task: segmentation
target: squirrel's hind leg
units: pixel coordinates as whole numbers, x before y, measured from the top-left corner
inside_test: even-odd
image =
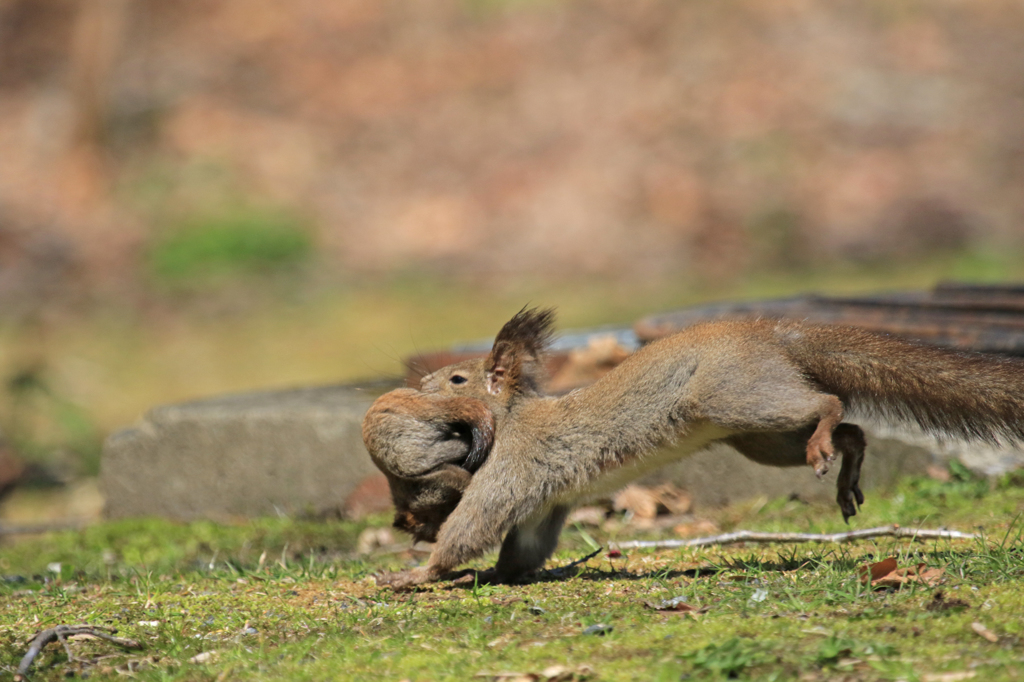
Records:
[[[779,467],[803,466],[812,440],[819,430],[818,425],[787,432],[748,432],[728,437],[725,441],[749,459],[762,464]],[[854,424],[840,423],[830,435],[835,451],[843,458],[837,482],[837,501],[846,520],[857,513],[858,506],[865,501],[859,486],[860,473],[865,451],[865,438],[862,430]]]
[[[801,370],[784,359],[774,358],[769,347],[763,354],[738,367],[718,366],[695,372],[687,391],[686,404],[692,407],[693,417],[702,418],[733,433],[772,432],[793,432],[811,428],[811,433],[805,441],[804,463],[812,467],[819,478],[825,474],[836,456],[831,433],[842,421],[844,405],[838,396],[822,391],[808,380]]]
[[[555,550],[561,531],[571,507],[558,505],[550,509],[540,517],[513,529],[507,534],[501,547],[495,571],[499,582],[516,582],[529,573],[540,568]]]
[[[752,401],[750,395],[739,391],[714,393],[701,406],[702,415],[714,423],[740,434],[726,440],[740,442],[755,434],[778,434],[777,438],[787,443],[785,454],[775,455],[748,453],[741,444],[738,449],[752,459],[779,466],[806,464],[812,467],[819,478],[829,471],[829,465],[836,457],[832,433],[842,421],[843,405],[837,396],[817,392],[803,386],[778,386],[772,396],[752,396],[758,399]],[[798,459],[790,448],[795,442],[790,434],[799,433],[803,453]],[[762,449],[768,443],[762,436],[747,444],[752,451]]]
[[[862,429],[854,424],[842,423],[833,432],[832,439],[842,458],[841,467],[837,483],[837,501],[844,516],[844,520],[848,522],[849,517],[856,515],[858,508],[864,501],[864,497],[859,485],[860,473],[866,446],[866,442]]]

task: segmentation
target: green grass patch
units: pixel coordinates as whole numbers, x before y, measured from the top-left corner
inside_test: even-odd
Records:
[[[885,498],[871,496],[854,527],[894,522],[983,531],[983,540],[922,543],[888,537],[852,545],[780,545],[632,552],[623,557],[597,556],[572,578],[546,571],[529,584],[512,586],[438,584],[409,594],[376,587],[372,573],[406,567],[425,558],[407,551],[356,556],[353,543],[365,524],[268,519],[232,524],[123,521],[8,543],[0,548],[0,670],[12,674],[32,634],[59,623],[108,625],[144,644],[142,651],[124,652],[107,643],[88,640],[69,643],[73,661],[59,644],[50,645],[35,662],[33,679],[54,680],[87,673],[91,679],[120,679],[124,673],[150,680],[284,679],[423,680],[509,679],[497,675],[511,671],[538,676],[555,665],[576,679],[607,680],[751,679],[872,680],[1015,679],[1024,657],[1020,614],[1024,608],[1024,490],[1009,477],[982,490],[978,480],[906,481]],[[843,525],[835,509],[788,501],[716,511],[718,523],[754,528],[839,530]],[[899,590],[872,590],[858,580],[858,567],[891,555],[902,565],[945,569],[938,585],[911,584]],[[552,568],[588,552],[587,538],[569,528]],[[653,610],[649,604],[680,597],[697,610],[694,614]],[[974,631],[977,622],[997,639],[993,642]],[[610,540],[602,530],[589,530],[598,543]]]
[[[150,271],[159,281],[177,283],[192,278],[203,278],[245,275],[265,275],[293,268],[307,261],[313,253],[313,243],[307,228],[295,217],[279,211],[244,209],[191,219],[168,231],[152,245],[149,254]]]

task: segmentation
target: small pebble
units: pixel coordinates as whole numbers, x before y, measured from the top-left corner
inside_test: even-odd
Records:
[[[613,631],[613,626],[605,624],[596,624],[583,629],[583,635],[596,635],[603,636]]]

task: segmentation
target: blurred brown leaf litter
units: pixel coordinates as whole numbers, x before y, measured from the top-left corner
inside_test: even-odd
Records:
[[[1023,161],[1019,89],[1005,86],[1024,79],[1024,9],[1009,0],[875,4],[737,0],[718,3],[476,0],[296,2],[268,0],[90,0],[4,0],[0,8],[0,298],[21,303],[138,287],[152,243],[198,216],[230,214],[235,208],[289,210],[304,220],[327,267],[345,272],[377,272],[412,267],[468,276],[500,277],[509,272],[618,275],[680,272],[725,279],[750,266],[802,267],[840,258],[897,258],[978,244],[1021,247]]]

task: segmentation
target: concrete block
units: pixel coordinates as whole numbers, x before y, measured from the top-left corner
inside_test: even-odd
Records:
[[[159,516],[178,519],[247,517],[283,513],[324,513],[342,508],[347,496],[368,476],[377,472],[361,442],[361,419],[375,397],[397,386],[392,381],[366,384],[248,393],[155,408],[137,425],[113,434],[105,443],[100,475],[108,517]]]

